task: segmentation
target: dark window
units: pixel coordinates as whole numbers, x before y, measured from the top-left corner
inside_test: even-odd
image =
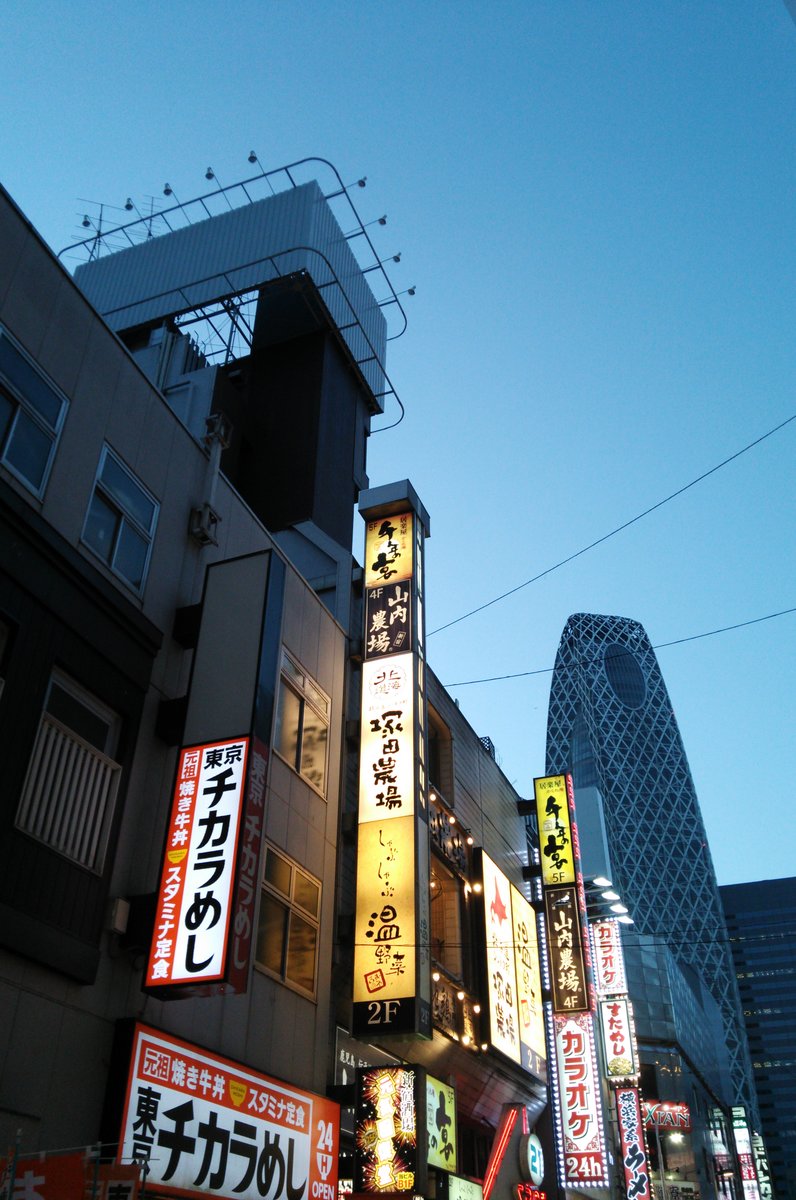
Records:
[[[257,934],[256,961],[265,970],[297,989],[314,997],[316,990],[318,927],[320,912],[320,884],[300,867],[269,845],[266,850],[266,858]]]
[[[112,570],[137,592],[142,592],[158,515],[158,503],[106,445],[103,450],[83,532],[83,540]]]
[[[40,372],[4,330],[0,327],[0,461],[38,495],[42,494],[67,408],[67,400]]]
[[[275,747],[279,754],[297,772],[324,796],[326,788],[327,750],[330,701],[310,677],[288,654],[284,653],[276,718]]]

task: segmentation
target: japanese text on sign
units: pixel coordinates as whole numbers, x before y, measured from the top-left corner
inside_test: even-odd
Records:
[[[538,823],[543,882],[545,886],[575,883],[575,850],[566,775],[560,775],[534,779],[534,786]]]
[[[618,1089],[616,1093],[617,1114],[620,1137],[620,1147],[625,1179],[625,1193],[628,1200],[648,1200],[651,1195],[649,1172],[645,1148],[638,1087]]]
[[[248,746],[247,737],[236,740],[184,749],[181,753],[165,851],[146,985],[204,982],[220,978],[224,971]]]
[[[163,1192],[241,1196],[246,1200],[335,1200],[340,1109],[333,1102],[293,1089],[167,1035],[139,1026],[136,1031],[128,1092],[120,1142],[120,1161],[143,1163],[148,1187]]]
[[[567,1186],[585,1182],[597,1184],[606,1179],[607,1164],[602,1124],[602,1109],[599,1096],[591,1014],[580,1014],[576,1016],[553,1016],[558,1077],[558,1096],[564,1140],[563,1153]]]

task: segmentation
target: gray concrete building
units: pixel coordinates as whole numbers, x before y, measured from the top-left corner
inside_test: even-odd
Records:
[[[353,537],[355,503],[367,486],[366,449],[370,425],[396,397],[385,368],[388,321],[369,284],[372,245],[333,167],[318,163],[255,177],[213,209],[218,195],[94,236],[63,256],[84,258],[72,278],[4,191],[0,199],[0,735],[5,775],[0,797],[0,1141],[24,1175],[35,1154],[59,1155],[90,1144],[143,1170],[147,1194],[332,1199],[338,1174],[347,1180],[356,1145],[351,1117],[353,1072],[369,1064],[420,1067],[453,1091],[436,1109],[444,1156],[438,1177],[482,1180],[507,1106],[538,1117],[546,1105],[544,1046],[499,1041],[487,984],[481,852],[521,897],[528,848],[514,790],[430,670],[421,673],[430,875],[415,881],[431,914],[423,932],[431,1020],[430,1037],[352,1036],[352,959],[356,901],[360,696],[364,622],[363,571]],[[89,1189],[123,1186],[96,1159]],[[459,1128],[456,1159],[445,1148],[454,1114]],[[391,319],[406,320],[386,275]],[[336,205],[354,221],[354,235],[343,233]],[[495,1195],[510,1193],[514,1158]]]

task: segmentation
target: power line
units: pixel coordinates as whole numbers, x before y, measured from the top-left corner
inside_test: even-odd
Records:
[[[651,648],[656,650],[710,637],[726,632],[746,627],[796,612],[796,607],[792,607],[774,613],[701,633],[680,638],[663,643],[657,643]],[[549,667],[489,677],[447,683],[443,685],[447,689],[489,682],[502,681],[518,678],[544,674],[551,674],[555,668]],[[583,661],[578,666],[588,665],[588,661]]]
[[[531,578],[454,619],[438,627],[426,635],[429,637],[451,627],[486,609],[545,577],[620,533],[695,486],[784,428],[796,419],[795,413],[727,458],[624,523]]]

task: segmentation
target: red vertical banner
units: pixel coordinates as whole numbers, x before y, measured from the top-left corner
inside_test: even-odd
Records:
[[[648,1200],[651,1196],[650,1176],[645,1144],[639,1092],[637,1087],[618,1088],[615,1092],[622,1164],[624,1172],[625,1192],[628,1200]]]

